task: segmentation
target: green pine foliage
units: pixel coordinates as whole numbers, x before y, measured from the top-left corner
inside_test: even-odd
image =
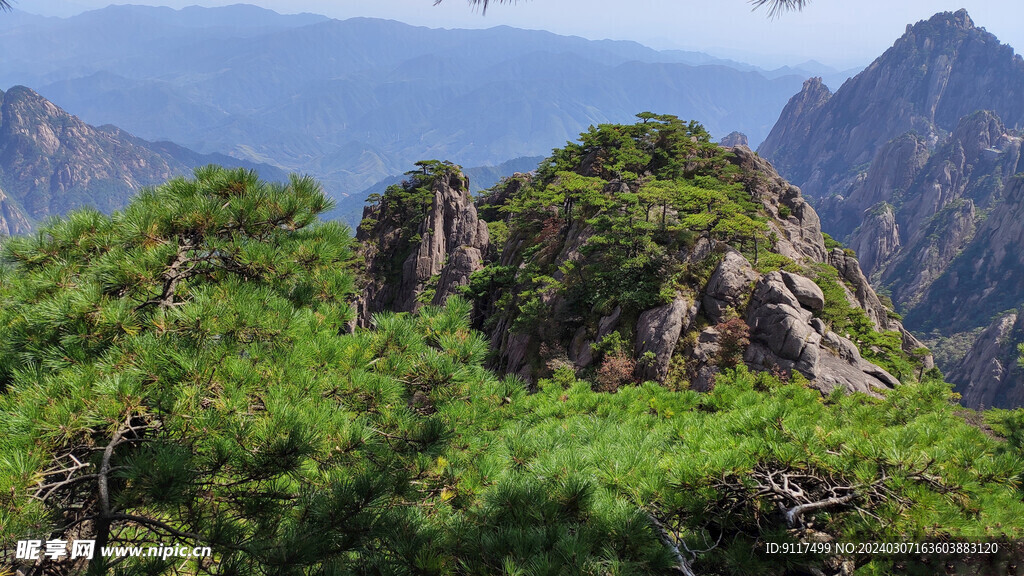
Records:
[[[582,134],[580,140],[555,151],[529,183],[514,182],[520,189],[499,208],[507,220],[509,244],[521,247],[516,255],[503,254],[501,265],[494,264],[477,273],[470,294],[479,297],[497,273],[489,268],[507,266],[509,261],[521,264],[507,284],[513,291],[501,295],[495,309],[513,319],[513,330],[543,334],[549,339],[569,339],[577,327],[621,306],[627,318],[671,300],[684,281],[684,273],[676,254],[702,238],[732,243],[747,252],[755,263],[767,250],[768,227],[766,214],[740,181],[741,172],[698,122],[683,122],[673,116],[642,113],[635,125],[599,125]],[[551,311],[546,304],[556,294],[569,303],[559,312]],[[567,250],[579,251],[580,257],[566,261],[560,257]],[[493,205],[485,213],[495,213]],[[492,196],[504,195],[497,189]]]
[[[879,398],[837,394],[824,398],[795,378],[788,382],[740,368],[724,371],[712,393],[678,392],[650,383],[603,394],[565,368],[532,387],[513,377],[498,377],[484,367],[489,345],[469,324],[472,303],[452,297],[444,308],[425,305],[417,315],[381,313],[370,330],[349,331],[354,263],[351,239],[343,227],[315,220],[330,205],[313,181],[297,178],[282,186],[261,183],[251,173],[210,168],[151,190],[113,217],[83,210],[43,228],[37,236],[5,242],[0,293],[0,561],[11,565],[15,539],[94,538],[105,544],[176,544],[210,546],[215,556],[205,562],[128,558],[116,566],[49,563],[52,573],[133,574],[525,574],[667,574],[683,560],[702,574],[778,574],[822,563],[821,557],[766,555],[764,542],[789,543],[811,530],[845,541],[971,541],[1024,538],[1019,415],[994,414],[992,428],[1006,439],[989,436],[955,416],[950,388],[937,381],[906,385]],[[843,502],[796,513],[793,493],[770,491],[768,481],[782,474],[811,497],[839,493]],[[890,557],[857,557],[868,573],[894,573]],[[496,270],[470,288],[502,284],[513,271]],[[618,333],[601,344],[612,352],[625,342]],[[539,291],[554,281],[537,279]]]

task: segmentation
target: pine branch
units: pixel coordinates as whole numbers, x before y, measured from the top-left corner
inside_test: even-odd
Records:
[[[651,523],[659,534],[659,538],[672,552],[676,560],[678,567],[684,576],[697,576],[693,570],[688,559],[683,555],[665,527],[659,519],[653,514],[648,511],[648,517]]]
[[[810,0],[748,0],[752,4],[754,10],[767,6],[769,18],[774,18],[786,11],[801,10],[808,4]]]

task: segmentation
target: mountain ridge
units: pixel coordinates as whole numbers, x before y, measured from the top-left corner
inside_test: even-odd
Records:
[[[114,126],[93,127],[65,111],[25,86],[14,86],[5,92],[0,91],[0,192],[0,206],[5,224],[0,231],[10,235],[26,233],[37,223],[78,208],[89,207],[105,212],[119,208],[143,187],[159,184],[174,176],[188,174],[193,168],[213,163],[233,164],[261,169],[266,177],[281,180],[285,175],[268,166],[261,166],[220,155],[202,155],[168,142],[152,143],[136,137]]]
[[[960,342],[988,328],[972,345],[942,359],[969,406],[976,407],[993,399],[1017,403],[1021,395],[1005,391],[1022,386],[1019,370],[987,370],[997,356],[999,365],[1012,367],[1015,345],[995,351],[990,334],[1000,331],[1005,314],[1024,305],[1024,264],[1011,247],[1021,242],[1022,170],[1020,129],[1024,122],[1024,59],[960,11],[942,13],[912,26],[889,50],[834,94],[813,78],[792,98],[759,151],[806,192],[821,214],[824,229],[856,250],[866,272],[889,293],[910,328],[928,343]],[[998,373],[1002,379],[977,380]]]

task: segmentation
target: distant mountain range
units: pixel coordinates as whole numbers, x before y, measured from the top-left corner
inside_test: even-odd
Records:
[[[283,180],[287,175],[277,168],[216,154],[201,154],[169,142],[148,142],[112,126],[93,127],[63,110],[28,88],[18,86],[0,94],[0,236],[30,232],[35,223],[79,207],[91,207],[108,212],[121,207],[142,187],[161,183],[174,176],[188,174],[193,168],[211,163],[257,169],[265,180]]]
[[[340,21],[313,15],[285,16],[250,6],[174,9],[115,5],[64,19],[10,13],[0,23],[0,52],[5,56],[0,85],[25,84],[92,124],[114,124],[143,138],[169,140],[201,152],[216,152],[316,175],[336,198],[354,194],[424,158],[445,158],[466,166],[496,165],[515,157],[545,155],[594,123],[631,121],[635,113],[650,110],[702,121],[715,136],[742,130],[756,146],[767,134],[788,98],[812,72],[793,69],[772,72],[694,52],[654,50],[634,42],[598,41],[505,27],[482,30],[439,30],[365,18]]]
[[[939,362],[964,395],[964,404],[971,406],[1024,406],[1024,373],[1017,365],[1017,344],[1024,340],[1024,281],[1024,166],[1021,131],[1024,126],[1024,59],[961,12],[943,13],[915,25],[875,62],[833,94],[820,80],[809,80],[788,105],[759,152],[815,201],[824,229],[856,250],[864,270],[891,294],[908,327],[936,348]]]

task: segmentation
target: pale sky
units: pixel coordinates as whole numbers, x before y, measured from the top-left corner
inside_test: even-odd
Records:
[[[937,12],[967,8],[975,22],[1019,50],[1024,47],[1024,3],[1020,0],[815,0],[801,13],[788,13],[770,21],[763,10],[753,13],[745,0],[520,0],[517,4],[492,5],[485,15],[470,9],[465,0],[447,0],[435,7],[432,0],[251,0],[247,2],[286,13],[313,12],[339,18],[361,16],[393,19],[416,25],[449,28],[483,28],[501,25],[537,29],[598,39],[606,38],[635,40],[659,49],[672,48],[706,51],[720,57],[729,57],[767,67],[799,63],[811,58],[840,69],[868,64],[904,32],[906,25],[927,18]],[[57,12],[73,6],[100,7],[109,4],[110,0],[14,0],[14,7],[30,12]],[[239,3],[239,0],[133,0],[128,3],[182,7],[195,4],[211,6]]]

